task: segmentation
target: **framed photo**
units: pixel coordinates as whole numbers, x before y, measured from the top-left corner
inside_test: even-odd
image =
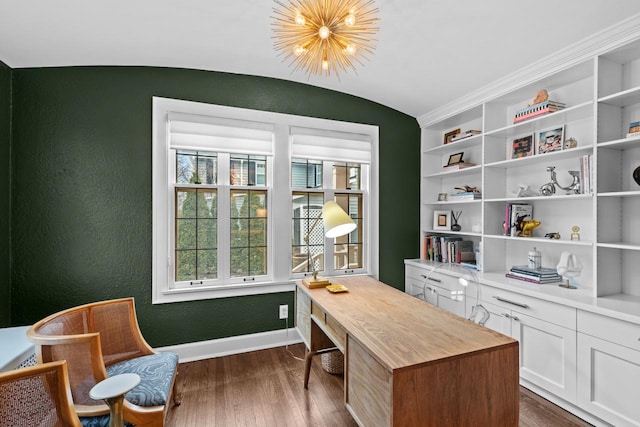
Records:
[[[438,193],[437,201],[441,202],[443,201],[447,201],[448,199],[448,194],[446,193]]]
[[[451,211],[449,210],[446,211],[442,210],[435,210],[434,213],[434,221],[433,230],[450,230],[451,224]]]
[[[463,152],[459,152],[461,153],[458,153],[450,155],[447,165],[448,166],[454,165],[460,163],[462,163],[463,159]]]
[[[511,159],[515,159],[520,158],[531,156],[534,154],[534,134],[530,134],[513,139],[511,146]]]
[[[542,154],[557,151],[563,150],[564,132],[564,126],[544,131],[539,132],[537,154]]]
[[[460,128],[453,130],[444,134],[444,139],[443,144],[447,144],[451,142],[452,142],[452,140],[453,136],[458,134],[462,131],[461,130]]]

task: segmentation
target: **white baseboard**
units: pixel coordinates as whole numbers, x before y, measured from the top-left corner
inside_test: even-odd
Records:
[[[180,363],[200,360],[270,348],[294,344],[302,342],[302,340],[295,328],[290,328],[279,330],[238,336],[198,342],[155,348],[158,351],[168,351],[178,354]]]

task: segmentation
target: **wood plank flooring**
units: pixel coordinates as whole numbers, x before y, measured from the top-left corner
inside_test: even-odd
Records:
[[[314,358],[308,391],[303,388],[304,362],[297,359],[304,357],[304,345],[298,344],[287,348],[282,347],[180,364],[177,388],[182,395],[182,404],[169,410],[166,427],[300,427],[304,426],[323,427],[348,427],[357,426],[343,404],[343,376],[329,374],[322,369],[320,356]],[[526,389],[521,387],[520,406],[520,426],[525,427],[584,427],[588,424]]]

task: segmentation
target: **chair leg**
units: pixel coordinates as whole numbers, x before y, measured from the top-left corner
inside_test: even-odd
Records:
[[[175,406],[180,406],[182,399],[182,397],[178,390],[178,384],[177,377],[179,373],[180,372],[176,371],[176,378],[174,378],[173,389],[172,393],[173,397],[173,402]]]

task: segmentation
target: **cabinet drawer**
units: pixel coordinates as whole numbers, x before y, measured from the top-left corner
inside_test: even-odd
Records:
[[[527,296],[487,286],[482,286],[482,299],[508,310],[516,311],[569,329],[576,330],[576,309],[574,308]]]
[[[417,267],[410,265],[406,265],[405,268],[405,274],[406,278],[410,278],[415,279],[419,281],[424,281],[430,269]]]
[[[580,310],[578,313],[578,331],[611,342],[637,350],[640,350],[640,325],[585,311]]]
[[[339,349],[344,352],[346,340],[346,331],[338,322],[329,315],[324,312],[321,307],[316,304],[312,301],[311,304],[311,312],[318,324],[320,326]]]

